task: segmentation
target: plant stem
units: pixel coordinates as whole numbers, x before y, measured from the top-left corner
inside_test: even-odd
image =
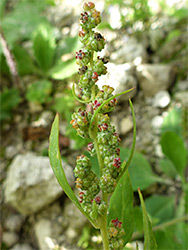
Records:
[[[15,60],[14,56],[9,47],[7,41],[5,37],[2,29],[0,25],[0,42],[2,46],[2,50],[4,55],[6,59],[6,61],[10,71],[10,73],[12,77],[13,82],[17,88],[21,91],[21,88],[20,81],[19,77]]]
[[[104,214],[101,218],[100,227],[101,234],[103,242],[103,249],[105,250],[109,250],[109,242],[108,238],[107,225],[107,208]],[[107,202],[106,203],[107,205],[108,201],[108,194],[103,192],[103,201]]]
[[[100,174],[101,176],[104,166],[104,162],[102,156],[100,152],[99,147],[96,136],[97,136],[97,126],[98,116],[95,116],[94,121],[94,126],[93,130],[90,134],[91,139],[93,139],[96,152],[99,165],[100,170]],[[103,249],[105,250],[109,250],[109,244],[107,228],[107,208],[106,208],[103,215],[100,218],[99,225],[100,223],[100,230],[103,242]],[[107,205],[108,203],[108,194],[103,192],[102,194],[103,196],[103,200]]]

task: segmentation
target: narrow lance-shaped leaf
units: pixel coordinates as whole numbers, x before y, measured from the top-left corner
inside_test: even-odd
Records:
[[[119,221],[123,222],[122,227],[123,227],[125,231],[124,242],[127,243],[130,239],[132,235],[134,226],[133,217],[133,191],[132,187],[128,170],[127,170],[122,177],[118,183],[118,184],[110,200],[109,208],[108,221],[109,222],[113,219],[118,218]]]
[[[145,205],[142,194],[139,188],[138,191],[141,204],[143,215],[144,234],[144,250],[153,250],[157,249],[157,245],[154,234],[153,233],[151,223],[148,217]]]
[[[59,149],[59,115],[57,114],[54,121],[52,125],[50,137],[49,152],[49,156],[51,165],[56,178],[63,189],[64,191],[67,195],[77,207],[88,219],[92,224],[93,226],[97,228],[97,225],[83,209],[80,204],[77,198],[71,188],[68,182],[64,171],[62,165],[62,161]]]

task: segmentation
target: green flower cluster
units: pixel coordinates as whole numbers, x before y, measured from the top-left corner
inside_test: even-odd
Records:
[[[98,77],[102,75],[107,73],[107,69],[104,65],[108,61],[104,58],[97,57],[93,62],[93,55],[94,51],[100,51],[104,48],[105,40],[103,36],[99,33],[92,30],[94,28],[101,22],[100,12],[96,11],[94,3],[89,2],[84,4],[84,8],[85,12],[81,14],[80,19],[81,31],[79,32],[79,36],[80,40],[83,45],[83,49],[76,52],[76,57],[77,63],[80,67],[78,71],[80,75],[80,80],[78,83],[82,100],[87,101],[91,100],[92,95],[96,95],[99,90],[97,85],[95,84],[98,80]],[[90,66],[88,65],[90,62]]]
[[[84,110],[83,110],[80,108],[76,114],[75,112],[72,116],[72,119],[70,123],[72,124],[73,128],[75,128],[77,131],[78,135],[79,135],[84,138],[88,137],[89,136],[88,132],[90,121],[92,116],[91,113],[89,113]]]
[[[110,223],[108,230],[109,239],[110,243],[110,249],[112,250],[117,249],[115,250],[119,250],[123,249],[124,244],[123,239],[122,239],[125,234],[125,232],[123,228],[121,228],[122,224],[122,222],[120,222],[117,218],[113,220]]]
[[[102,157],[103,158],[104,166],[101,176],[100,181],[100,189],[107,193],[112,193],[114,190],[117,184],[116,180],[121,172],[121,170],[120,151],[119,147],[120,139],[115,130],[115,127],[110,124],[110,120],[108,115],[106,114],[107,115],[100,114],[99,119],[98,127],[97,140]]]
[[[77,162],[76,166],[74,170],[75,175],[77,178],[75,182],[76,182],[76,187],[80,190],[79,195],[79,201],[86,212],[87,212],[93,217],[96,219],[98,215],[102,215],[105,209],[106,209],[106,205],[105,202],[101,201],[100,197],[96,196],[99,192],[100,191],[99,184],[99,180],[95,173],[91,170],[91,164],[90,160],[87,156],[83,155],[77,157]],[[93,206],[93,200],[95,200],[95,206]]]
[[[98,92],[93,103],[94,109],[95,110],[105,101],[111,97],[113,96],[112,93],[114,90],[115,89],[107,85],[103,85],[102,88],[102,90],[98,91]],[[104,105],[100,111],[102,113],[107,113],[113,110],[117,103],[117,101],[115,97],[114,99],[113,99]]]

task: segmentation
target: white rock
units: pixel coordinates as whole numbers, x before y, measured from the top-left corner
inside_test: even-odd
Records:
[[[62,223],[63,219],[62,211],[62,207],[56,202],[50,206],[46,209],[41,211],[36,217],[36,220],[33,226],[37,241],[38,241],[39,249],[42,250],[54,249],[57,243],[56,242],[61,235],[65,233],[63,233],[64,228]]]
[[[21,214],[27,215],[38,211],[45,206],[52,202],[60,196],[63,192],[55,177],[50,164],[48,157],[37,156],[33,154],[27,154],[25,155],[19,155],[14,159],[9,168],[8,175],[4,185],[5,191],[5,200],[18,210]],[[72,187],[74,184],[74,180],[73,171],[71,167],[65,163],[62,163],[69,183]]]
[[[16,155],[18,154],[18,150],[16,146],[15,146],[10,145],[6,147],[5,151],[5,155],[7,159],[11,159],[12,158]]]
[[[48,238],[51,236],[53,228],[53,226],[50,221],[51,220],[44,219],[42,219],[36,223],[35,228],[35,233],[37,237],[38,242],[40,249],[41,250],[50,250],[48,242]]]
[[[161,128],[164,118],[161,116],[156,116],[152,119],[151,123],[154,129],[158,129],[157,130]]]
[[[127,117],[123,118],[120,122],[120,132],[121,134],[125,134],[129,132],[131,129],[132,131],[133,126],[133,122],[131,117]]]
[[[10,215],[5,221],[5,228],[11,231],[16,231],[17,233],[20,229],[24,220],[24,217],[20,215],[16,214],[14,215]]]
[[[107,71],[109,72],[105,75],[102,75],[97,82],[97,84],[101,90],[103,84],[104,85],[108,85],[114,88],[115,89],[114,94],[116,94],[134,87],[136,88],[137,84],[136,80],[133,74],[134,74],[134,69],[133,65],[127,63],[125,64],[121,64],[117,65],[112,63],[109,63],[105,66],[107,66]],[[128,100],[130,96],[131,97],[135,96],[136,92],[136,89],[134,89],[134,90],[127,94],[123,95],[120,98],[119,96],[119,100]]]
[[[170,102],[170,96],[168,92],[169,91],[162,90],[164,91],[159,91],[154,97],[153,106],[155,107],[164,108],[168,106]]]
[[[53,112],[49,111],[44,111],[41,115],[38,120],[31,123],[32,126],[34,127],[38,127],[43,126],[41,127],[46,127],[50,126],[54,118],[55,118]]]
[[[17,243],[18,239],[19,241],[18,235],[12,232],[8,232],[7,231],[3,232],[3,234],[2,241],[9,247],[10,247],[16,243]]]
[[[147,55],[145,49],[142,44],[137,42],[136,39],[132,38],[127,37],[129,36],[124,36],[122,40],[118,44],[122,43],[121,47],[119,48],[114,52],[112,54],[110,57],[110,59],[117,63],[121,63],[134,62],[134,61],[139,59],[141,63],[146,63],[147,59]]]
[[[77,208],[70,200],[66,200],[64,208],[63,217],[64,215],[64,227],[67,223],[68,229],[69,230],[65,231],[66,241],[68,243],[76,243],[80,235],[80,233],[85,224],[88,222],[86,218]]]
[[[34,250],[29,244],[23,243],[25,244],[17,244],[13,247],[9,250]]]
[[[171,66],[170,65],[156,64],[144,64],[137,66],[136,71],[136,72],[139,83],[140,86],[145,96],[152,96],[156,94],[158,92],[162,90],[167,90],[171,84],[171,83],[173,79],[173,71]]]
[[[175,95],[175,99],[181,103],[183,107],[184,107],[188,108],[188,91],[179,91],[181,92],[177,92]]]
[[[188,80],[186,81],[187,80],[183,81],[179,81],[177,85],[178,92],[179,91],[183,91],[188,90]]]
[[[155,155],[159,158],[163,158],[164,156],[163,152],[162,151],[161,145],[159,144],[158,143],[155,147]]]
[[[121,28],[121,18],[120,11],[118,5],[111,5],[109,8],[109,22],[110,26],[114,29],[118,29]]]

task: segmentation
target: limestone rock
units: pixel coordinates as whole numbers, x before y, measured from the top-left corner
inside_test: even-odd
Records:
[[[157,64],[142,64],[138,66],[137,66],[136,70],[137,78],[138,78],[139,84],[144,94],[144,96],[152,96],[156,94],[158,92],[162,90],[167,90],[170,86],[173,80],[173,76],[174,76],[173,72],[173,68],[169,65]]]
[[[147,55],[145,49],[141,43],[137,42],[135,38],[131,38],[127,36],[122,37],[122,41],[118,41],[120,48],[116,49],[116,51],[112,53],[110,59],[117,63],[123,63],[132,62],[138,59],[142,63],[146,63],[147,59]]]
[[[37,156],[33,154],[28,154],[24,155],[19,155],[14,159],[9,168],[8,175],[4,185],[5,191],[5,200],[18,210],[22,214],[26,215],[34,213],[38,211],[58,198],[63,192],[55,177],[50,164],[48,157]],[[74,180],[73,172],[71,167],[65,163],[63,163],[64,170],[70,185],[73,186]]]
[[[108,73],[106,75],[102,75],[97,82],[97,84],[101,90],[103,84],[104,85],[108,85],[114,88],[115,89],[114,94],[116,94],[134,87],[135,89],[137,85],[137,84],[136,80],[134,76],[134,69],[133,65],[129,64],[130,63],[115,65],[117,64],[109,63],[106,65]],[[136,92],[136,89],[127,94],[120,96],[118,100],[120,101],[123,100],[128,100],[130,96],[131,97],[135,96]]]
[[[67,243],[75,243],[77,242],[80,235],[80,233],[85,224],[88,222],[86,218],[77,208],[70,200],[67,200],[64,207],[64,213],[63,211],[64,221],[64,227],[67,223],[68,228],[65,233]]]
[[[50,250],[55,249],[55,246],[63,246],[67,249],[79,249],[74,245],[77,243],[80,236],[80,233],[87,220],[81,212],[77,208],[69,199],[65,199],[64,208],[62,212],[62,208],[58,202],[54,203],[54,204],[41,212],[37,217],[36,221],[34,225],[34,229],[36,237],[40,250]]]
[[[58,239],[63,233],[64,228],[62,224],[63,220],[62,209],[58,203],[57,202],[52,205],[48,207],[39,214],[36,216],[36,220],[34,224],[34,230],[39,247],[40,250],[50,250],[56,248],[53,246],[57,245],[56,240],[58,241]]]
[[[10,230],[12,232],[19,232],[24,221],[24,217],[22,215],[16,214],[15,214],[8,216],[8,217],[5,221],[5,225],[6,229]]]
[[[164,91],[159,91],[154,97],[154,101],[153,103],[154,107],[164,108],[168,106],[170,102],[170,96],[168,92],[169,91],[162,90]]]
[[[6,245],[6,246],[10,247],[14,245],[14,244],[18,242],[19,239],[17,234],[16,234],[12,232],[8,232],[7,231],[3,232],[2,242],[3,241]]]
[[[123,118],[120,122],[120,132],[121,134],[125,134],[132,130],[133,126],[133,122],[131,117],[127,117]]]
[[[22,244],[17,244],[13,247],[9,250],[35,250],[28,244],[24,243]]]
[[[188,91],[180,91],[176,93],[175,96],[175,100],[179,102],[180,102],[183,107],[188,108]]]

